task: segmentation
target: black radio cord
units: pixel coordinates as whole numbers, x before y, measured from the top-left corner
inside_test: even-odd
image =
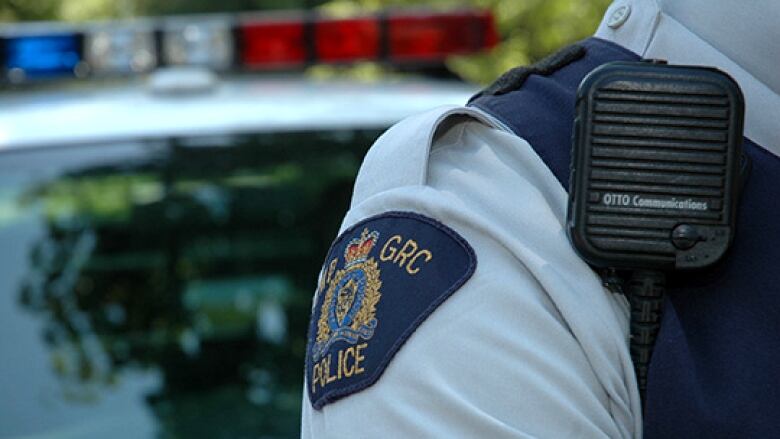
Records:
[[[660,327],[665,288],[665,274],[659,271],[645,270],[634,270],[628,282],[628,288],[625,292],[630,304],[630,353],[634,367],[643,408],[645,404],[649,366],[654,346]],[[605,286],[613,292],[623,292],[623,281],[614,269],[608,269],[602,275]]]

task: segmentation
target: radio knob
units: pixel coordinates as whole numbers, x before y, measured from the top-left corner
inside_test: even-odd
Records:
[[[672,244],[679,249],[684,250],[692,248],[698,241],[702,240],[702,237],[698,231],[697,228],[692,225],[686,224],[681,224],[674,228],[672,232]]]

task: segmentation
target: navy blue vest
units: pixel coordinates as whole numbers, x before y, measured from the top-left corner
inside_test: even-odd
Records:
[[[644,425],[646,438],[780,437],[780,159],[746,138],[743,147],[752,164],[741,202],[734,244],[727,257],[720,265],[704,273],[688,274],[670,279],[661,329],[650,368]],[[470,104],[494,115],[530,144],[568,191],[571,139],[576,89],[586,74],[601,64],[612,61],[637,61],[639,56],[611,42],[592,38],[580,43],[586,50],[584,56],[554,71],[530,75],[519,89],[500,95],[482,95]]]

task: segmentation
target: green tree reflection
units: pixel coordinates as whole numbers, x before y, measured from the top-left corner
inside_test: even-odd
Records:
[[[28,189],[20,202],[29,208],[37,205],[46,223],[47,235],[30,250],[31,270],[19,296],[23,305],[46,319],[46,341],[51,351],[52,366],[68,390],[66,397],[76,401],[92,401],[130,369],[159,370],[164,385],[146,398],[160,422],[162,437],[191,437],[296,436],[298,429],[302,364],[311,293],[321,261],[349,202],[352,183],[363,154],[379,132],[364,132],[275,134],[171,140],[163,153],[140,160],[81,168]]]

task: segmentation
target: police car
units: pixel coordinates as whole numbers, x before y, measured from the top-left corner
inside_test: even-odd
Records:
[[[496,44],[491,16],[473,11],[430,13],[397,11],[376,16],[319,19],[304,14],[187,17],[65,27],[42,24],[2,29],[4,89],[0,99],[0,437],[119,438],[168,437],[292,437],[298,435],[305,335],[317,271],[349,202],[352,183],[365,151],[382,131],[403,117],[443,104],[464,103],[476,88],[458,81],[407,77],[363,83],[345,80],[316,80],[301,74],[249,74],[255,70],[294,70],[315,63],[373,59],[407,67],[436,65],[449,54],[474,52]]]

